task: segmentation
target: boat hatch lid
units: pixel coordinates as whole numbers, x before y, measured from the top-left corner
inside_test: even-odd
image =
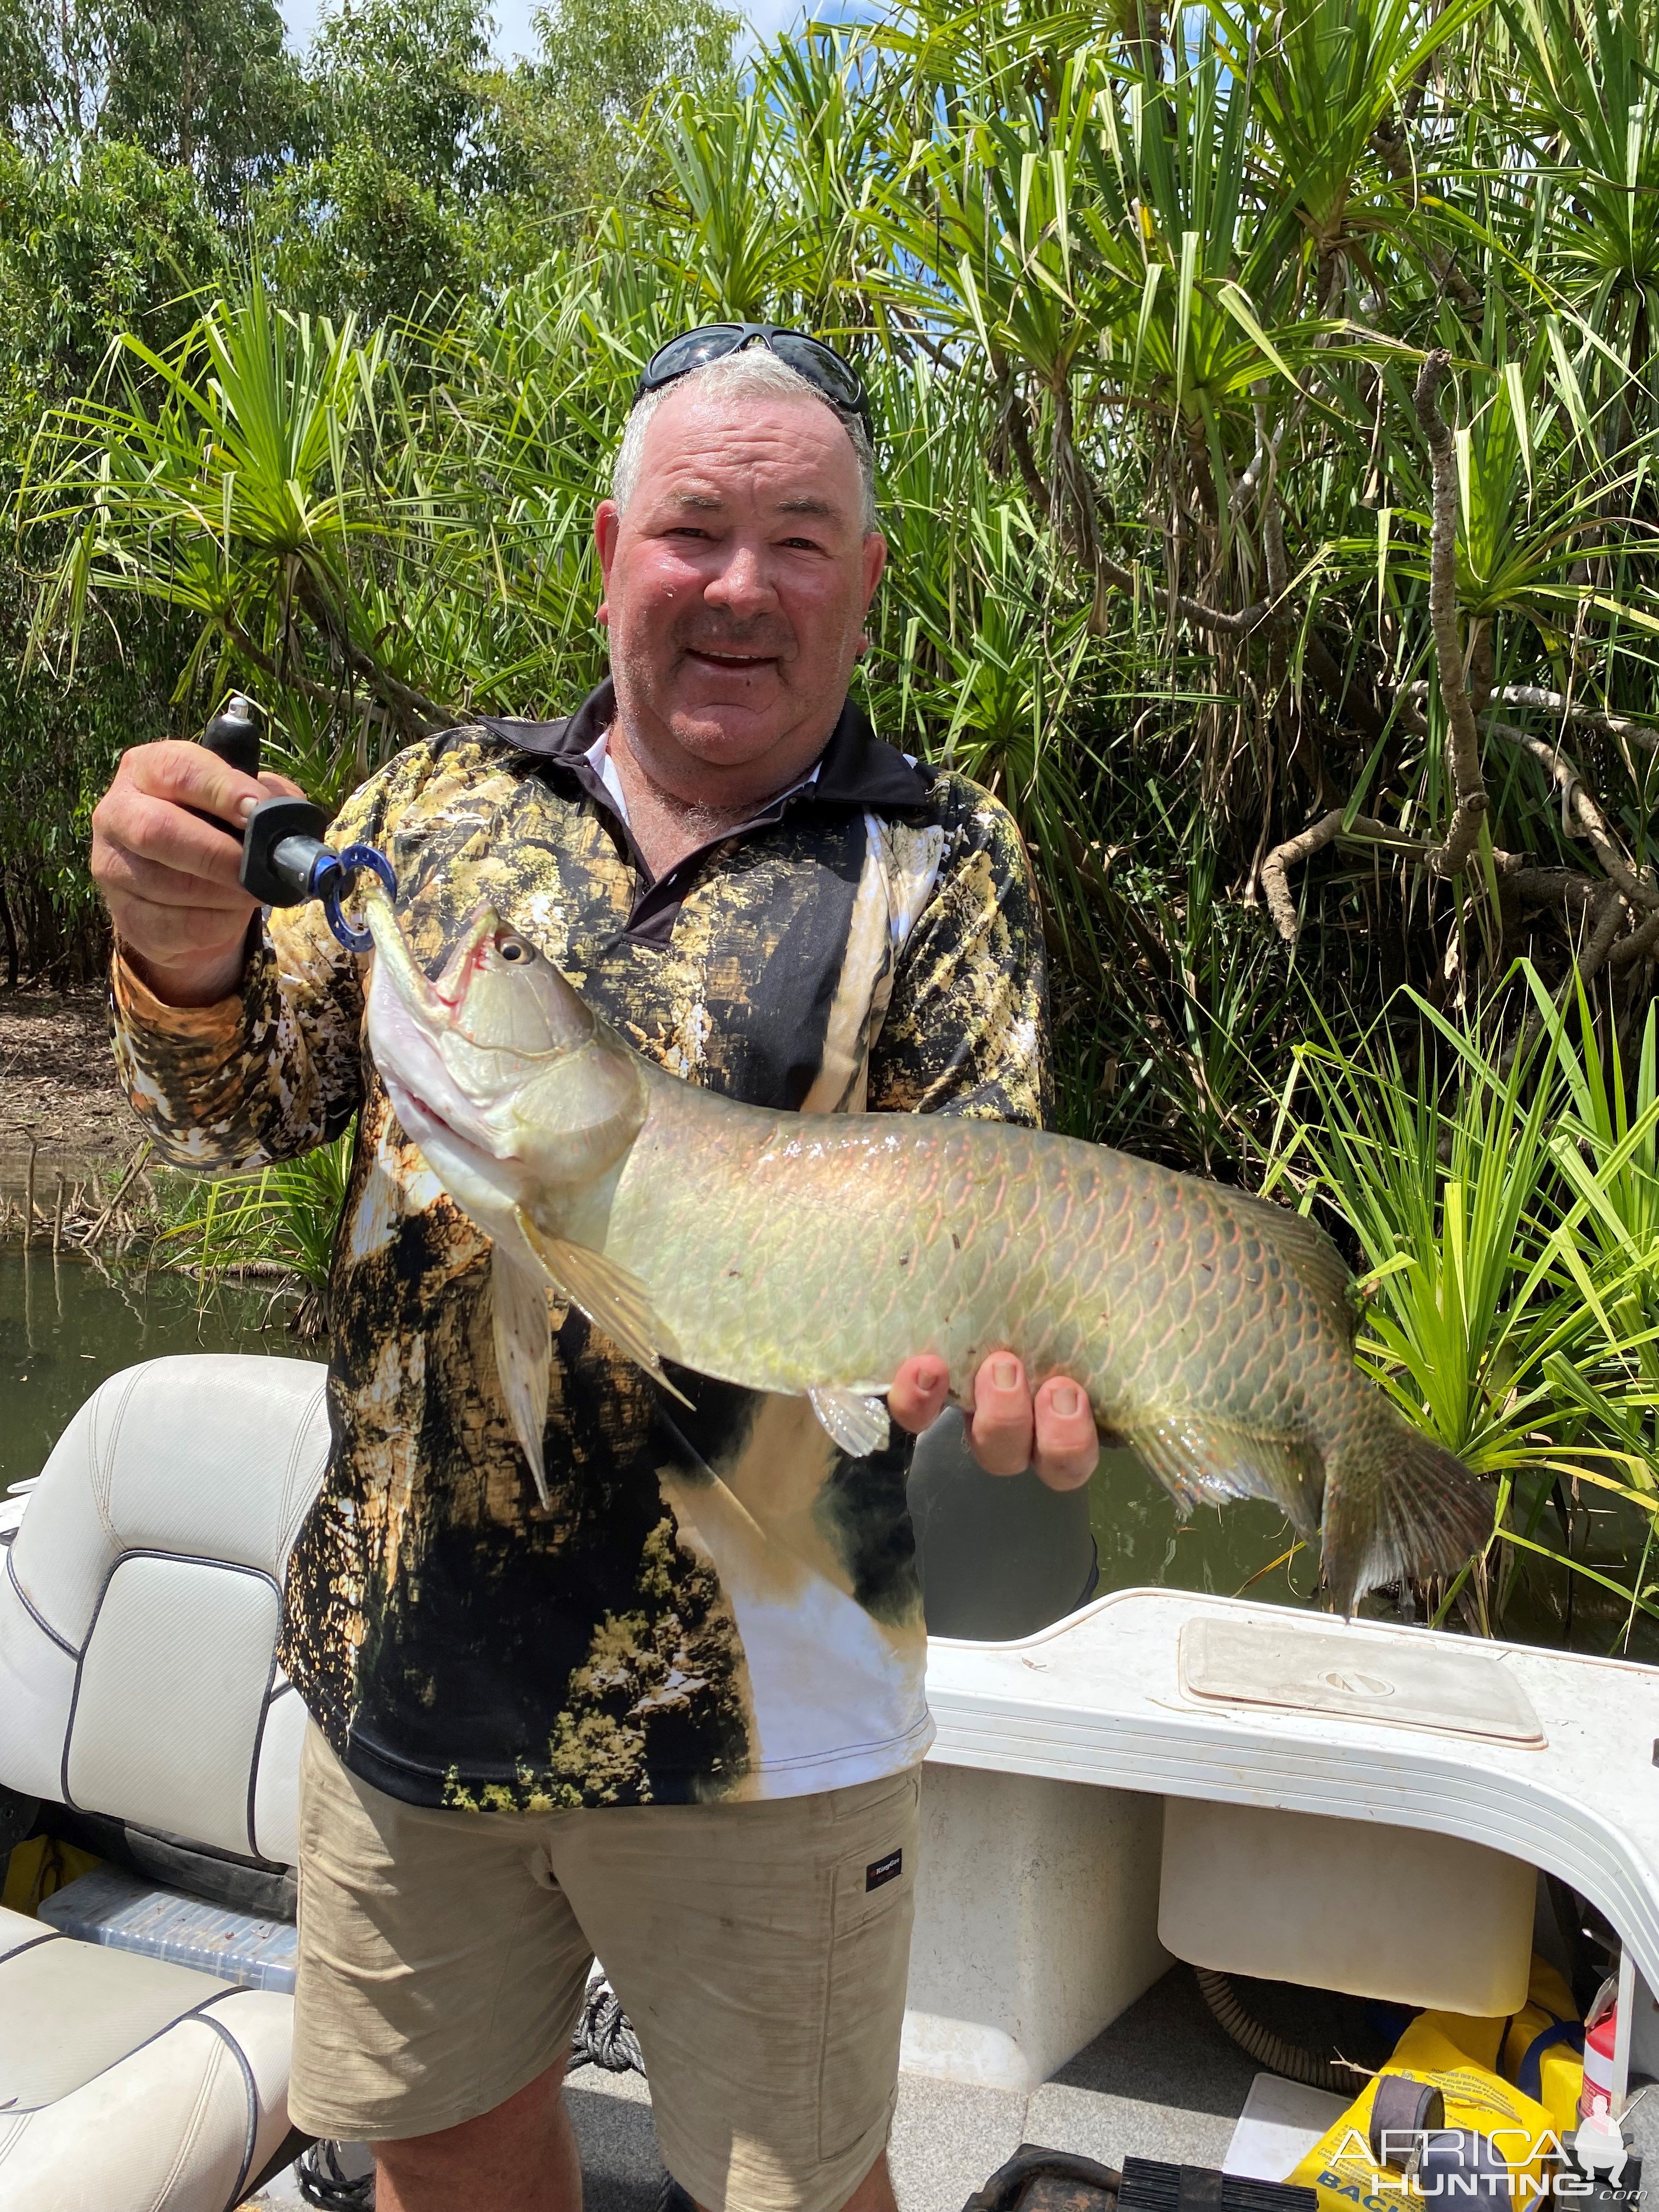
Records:
[[[1201,1617],[1184,1623],[1179,1637],[1180,1677],[1183,1688],[1194,1698],[1475,1736],[1536,1748],[1547,1744],[1544,1730],[1525,1691],[1498,1659],[1473,1649],[1448,1650],[1441,1638],[1415,1645],[1399,1638],[1373,1639],[1339,1629]]]

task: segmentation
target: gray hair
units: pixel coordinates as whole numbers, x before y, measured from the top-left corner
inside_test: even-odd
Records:
[[[866,536],[877,529],[873,449],[861,419],[835,408],[809,380],[763,346],[753,345],[718,358],[641,397],[630,412],[614,465],[611,495],[619,509],[625,509],[637,488],[643,445],[647,428],[657,410],[672,392],[686,389],[720,395],[748,393],[796,401],[804,397],[828,408],[845,428],[858,465],[862,495],[862,529]]]

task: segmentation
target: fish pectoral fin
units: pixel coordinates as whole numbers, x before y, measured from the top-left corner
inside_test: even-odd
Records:
[[[520,1208],[517,1212],[518,1224],[556,1292],[581,1312],[683,1405],[690,1403],[667,1377],[661,1363],[660,1347],[673,1348],[653,1309],[646,1286],[629,1271],[602,1255],[547,1234]]]
[[[1257,1497],[1276,1504],[1305,1537],[1318,1530],[1324,1480],[1324,1462],[1310,1439],[1261,1435],[1209,1416],[1182,1414],[1125,1431],[1126,1440],[1140,1455],[1185,1511],[1199,1502],[1218,1504],[1236,1498]]]
[[[548,1405],[551,1337],[547,1289],[540,1273],[507,1256],[500,1243],[495,1246],[491,1271],[493,1337],[500,1382],[515,1432],[533,1475],[543,1506],[551,1506],[544,1461],[544,1437]]]
[[[890,1437],[890,1417],[884,1400],[843,1386],[817,1386],[805,1393],[817,1420],[838,1448],[854,1458],[866,1457],[887,1446]]]

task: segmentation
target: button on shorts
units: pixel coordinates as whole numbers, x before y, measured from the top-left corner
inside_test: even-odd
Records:
[[[907,1978],[917,1842],[918,1770],[818,1795],[754,1802],[517,1814],[418,1808],[380,1792],[346,1771],[313,1724],[301,1759],[299,1957],[290,2112],[295,2124],[319,2136],[371,2142],[417,2137],[490,2112],[566,2053],[596,1952],[641,2039],[665,2166],[708,2212],[837,2212],[884,2149],[894,2101]]]

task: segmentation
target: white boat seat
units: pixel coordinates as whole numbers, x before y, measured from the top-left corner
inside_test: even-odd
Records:
[[[238,1988],[183,1966],[71,1940],[22,1915],[0,1908],[0,2076],[6,2095],[0,2118],[0,2203],[12,2212],[115,2212],[115,2207],[234,2206],[289,2136],[286,2099],[292,2028],[291,1996]]]
[[[203,1354],[155,1361],[110,1378],[76,1414],[18,1516],[15,1505],[0,1525],[0,1786],[44,1802],[46,1826],[66,1816],[165,1840],[187,1882],[191,1850],[269,1869],[296,1862],[297,1765],[306,1714],[274,1661],[282,1577],[294,1536],[322,1478],[328,1443],[322,1366],[309,1362]],[[278,1990],[246,1988],[137,1949],[77,1941],[37,1918],[0,1913],[0,2212],[228,2212],[286,2142],[292,1997]]]

